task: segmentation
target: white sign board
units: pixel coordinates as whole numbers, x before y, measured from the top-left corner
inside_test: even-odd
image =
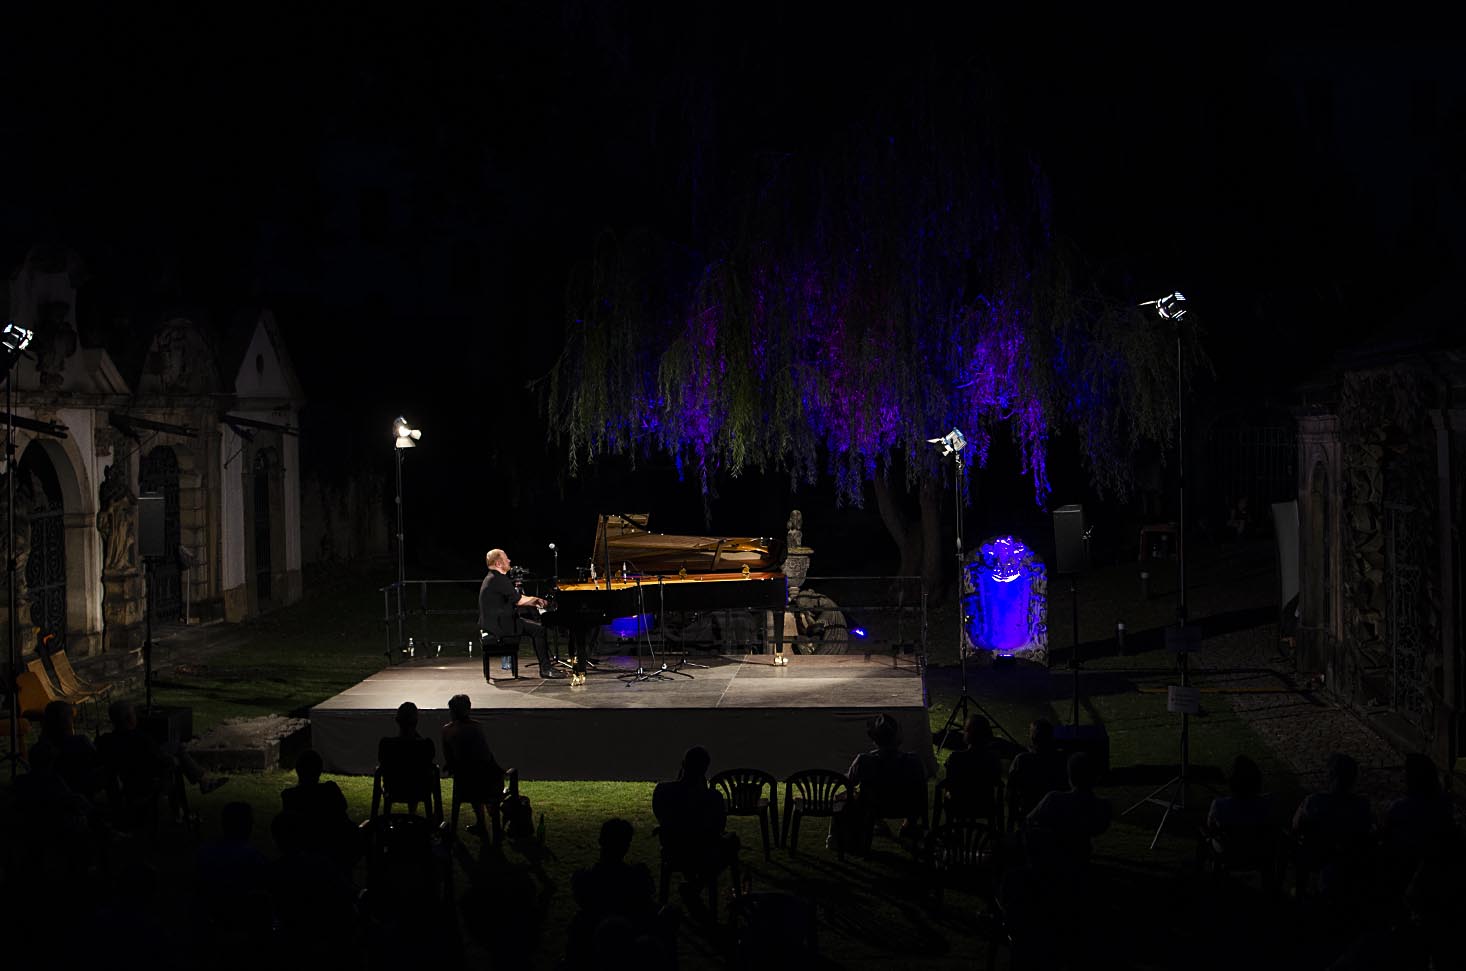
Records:
[[[1199,688],[1192,686],[1169,685],[1168,689],[1167,704],[1168,712],[1192,715],[1198,714],[1199,710],[1200,694]]]

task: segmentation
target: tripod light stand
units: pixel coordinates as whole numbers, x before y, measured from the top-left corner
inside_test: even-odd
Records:
[[[403,450],[415,447],[422,435],[421,430],[413,428],[400,416],[393,422],[395,467],[395,486],[397,557],[397,602],[396,606],[397,648],[402,651],[405,645],[404,636],[405,610],[404,606],[405,588],[404,512],[402,476]]]
[[[1184,535],[1185,529],[1184,372],[1182,320],[1186,314],[1185,297],[1178,291],[1156,300],[1144,302],[1139,306],[1154,306],[1160,317],[1172,325],[1175,339],[1177,456],[1177,591],[1176,626],[1167,634],[1167,649],[1179,652],[1182,695],[1189,689],[1189,654],[1199,639],[1199,630],[1187,628],[1186,576]],[[1153,850],[1173,812],[1185,810],[1190,777],[1189,752],[1189,709],[1184,697],[1181,702],[1180,762],[1178,774],[1127,810],[1126,815],[1145,804],[1159,805],[1165,810],[1150,845]]]
[[[955,427],[944,436],[926,440],[930,443],[942,447],[942,457],[953,456],[955,465],[954,499],[955,505],[955,551],[959,591],[957,599],[959,620],[956,625],[956,640],[960,674],[960,695],[938,739],[938,748],[944,747],[954,726],[960,730],[967,720],[970,708],[980,707],[969,693],[967,671],[967,649],[963,639],[963,628],[961,586],[964,566],[963,524],[965,469],[962,453],[967,443],[962,432]]]
[[[0,335],[0,360],[6,379],[7,410],[5,443],[7,506],[6,510],[8,602],[8,656],[9,748],[6,759],[10,764],[11,781],[15,779],[18,766],[21,762],[19,724],[21,715],[18,687],[18,676],[20,665],[19,631],[16,575],[18,567],[15,550],[15,479],[17,470],[14,434],[14,382],[13,367],[33,337],[32,332],[9,322]]]

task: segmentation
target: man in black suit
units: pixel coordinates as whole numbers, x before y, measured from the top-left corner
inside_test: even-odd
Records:
[[[483,657],[485,680],[492,683],[490,660],[503,652],[491,654],[489,645],[511,647],[517,652],[518,638],[525,635],[531,638],[538,659],[541,678],[562,678],[564,674],[554,669],[551,662],[544,627],[537,621],[518,616],[518,607],[545,607],[545,599],[523,595],[509,576],[510,559],[502,549],[492,549],[486,555],[487,573],[481,585],[479,596],[479,623],[485,647]]]

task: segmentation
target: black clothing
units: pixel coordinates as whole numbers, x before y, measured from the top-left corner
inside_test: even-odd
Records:
[[[378,763],[383,788],[396,800],[410,804],[428,800],[436,784],[436,772],[434,767],[435,747],[431,739],[418,736],[389,736],[379,740]]]
[[[441,731],[446,770],[455,780],[455,790],[460,800],[476,805],[497,804],[503,793],[504,773],[494,757],[478,724],[470,720],[449,722]]]
[[[541,623],[519,617],[515,609],[522,594],[507,575],[490,568],[482,583],[479,595],[479,629],[485,634],[484,655],[485,678],[492,681],[489,658],[508,653],[517,654],[519,637],[530,636],[539,663],[541,675],[546,675],[552,668],[545,631]],[[497,653],[491,655],[490,648],[497,648]]]

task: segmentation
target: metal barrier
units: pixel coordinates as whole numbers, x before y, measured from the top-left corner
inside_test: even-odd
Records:
[[[836,576],[808,576],[787,607],[784,642],[797,654],[863,654],[867,657],[888,651],[896,664],[907,654],[924,671],[928,650],[927,592],[920,576]],[[482,578],[468,579],[410,580],[381,587],[388,662],[454,653],[463,648],[471,656],[478,642],[477,595]],[[522,590],[530,596],[548,596],[553,590],[551,578],[525,577]],[[766,615],[762,626],[763,637],[753,642],[735,642],[728,646],[761,646],[769,641],[773,623],[771,611],[748,609]],[[648,633],[638,624],[638,637]]]

